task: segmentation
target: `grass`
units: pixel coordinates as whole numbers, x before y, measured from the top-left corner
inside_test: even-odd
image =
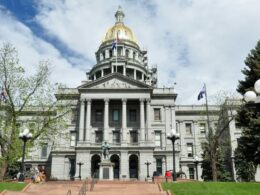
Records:
[[[190,182],[188,183],[162,183],[162,186],[164,190],[170,190],[172,191],[174,195],[260,195],[260,183],[245,183],[223,182]]]
[[[0,182],[0,192],[4,190],[19,191],[20,191],[29,183],[25,183],[11,182]]]

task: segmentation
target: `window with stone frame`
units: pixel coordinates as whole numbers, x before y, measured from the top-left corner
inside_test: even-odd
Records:
[[[35,134],[36,130],[36,123],[34,122],[30,122],[29,125],[29,132],[33,134]]]
[[[129,118],[130,122],[136,122],[137,118],[136,114],[137,115],[136,109],[130,109],[129,112]]]
[[[70,145],[71,147],[75,147],[76,145],[76,133],[71,133],[70,136]]]
[[[102,122],[103,120],[103,111],[101,110],[96,110],[95,113],[95,121],[98,122]]]
[[[41,158],[47,158],[47,154],[48,144],[46,143],[42,143],[41,146]]]
[[[193,157],[193,143],[187,143],[187,153],[188,157]]]
[[[136,131],[130,131],[130,144],[137,144],[138,142],[138,132]]]
[[[189,167],[189,179],[194,179],[194,175],[195,171],[194,172],[194,167]]]
[[[120,120],[119,116],[120,118],[120,114],[118,109],[117,109],[113,109],[112,112],[112,121],[115,122],[119,122]]]
[[[185,123],[186,134],[188,135],[192,135],[192,124],[190,123]]]
[[[115,144],[119,144],[120,142],[120,131],[113,131],[113,143]]]
[[[161,119],[161,112],[160,108],[154,108],[154,120],[156,121],[160,121]]]
[[[102,143],[103,139],[103,131],[95,131],[95,143]]]
[[[161,131],[155,131],[155,147],[161,147]]]
[[[200,134],[205,134],[206,132],[206,124],[205,123],[201,123],[199,124]]]

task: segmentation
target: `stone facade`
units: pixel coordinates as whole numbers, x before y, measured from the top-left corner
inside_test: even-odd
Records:
[[[114,170],[114,177],[120,179],[127,179],[134,178],[144,180],[147,175],[146,161],[150,161],[149,172],[150,177],[155,170],[164,176],[165,171],[173,169],[172,143],[166,137],[174,128],[180,135],[180,139],[176,141],[175,149],[176,157],[176,172],[183,171],[188,179],[196,179],[196,169],[195,156],[201,157],[202,152],[201,143],[205,138],[207,131],[205,111],[205,106],[183,106],[174,104],[177,96],[173,88],[157,88],[157,67],[149,68],[147,61],[147,52],[140,49],[132,32],[123,22],[124,14],[120,7],[116,14],[116,24],[108,30],[96,54],[97,62],[90,71],[86,73],[87,78],[79,87],[72,89],[61,89],[56,96],[61,101],[67,101],[66,97],[70,97],[70,104],[73,114],[66,132],[70,138],[61,138],[46,142],[47,145],[36,148],[26,160],[26,165],[41,165],[46,167],[51,177],[59,179],[66,180],[79,175],[78,161],[84,163],[81,167],[81,178],[91,177],[94,173],[98,173],[98,163],[102,160],[101,145],[103,141],[107,141],[111,147],[109,155],[111,161],[115,163]],[[235,121],[232,121],[229,126],[232,151],[236,148],[237,140],[241,134],[240,130],[236,128]],[[200,181],[202,170],[200,164],[198,162],[198,173]],[[218,106],[209,106],[210,111],[218,110]],[[117,40],[116,49],[112,49],[113,42]]]

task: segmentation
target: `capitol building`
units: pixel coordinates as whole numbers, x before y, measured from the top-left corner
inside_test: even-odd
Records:
[[[73,115],[66,130],[68,138],[60,137],[35,147],[27,157],[25,161],[26,167],[43,166],[50,177],[61,180],[66,180],[79,175],[79,161],[81,164],[81,173],[82,178],[90,177],[99,172],[99,165],[103,157],[101,147],[102,143],[107,142],[110,147],[108,159],[114,164],[113,175],[115,179],[135,179],[144,180],[147,176],[147,161],[151,163],[149,167],[149,175],[152,176],[155,171],[164,176],[166,170],[173,170],[173,148],[171,140],[167,140],[167,134],[171,133],[173,128],[181,136],[175,143],[175,153],[176,171],[183,173],[187,179],[196,179],[196,159],[201,159],[202,150],[201,143],[206,140],[207,126],[205,111],[205,106],[195,105],[176,105],[175,101],[178,96],[173,88],[158,88],[157,67],[150,67],[147,59],[149,55],[146,50],[141,49],[133,32],[124,22],[124,13],[120,7],[115,14],[115,24],[107,30],[101,44],[95,53],[96,61],[91,70],[86,73],[86,77],[77,88],[61,88],[56,95],[58,101],[69,101]],[[229,125],[229,134],[231,143],[232,155],[237,145],[237,139],[241,136],[241,131],[233,120]],[[201,181],[202,170],[200,162],[198,162],[198,176]],[[209,106],[209,110],[218,110],[218,106]],[[234,166],[233,167],[233,177],[236,178]],[[215,125],[213,120],[211,125]]]

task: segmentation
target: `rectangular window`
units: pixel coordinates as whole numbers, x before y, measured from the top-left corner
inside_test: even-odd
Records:
[[[194,168],[193,167],[189,167],[189,179],[194,179]]]
[[[29,129],[30,133],[34,134],[36,130],[36,124],[34,122],[30,122],[29,125]]]
[[[136,122],[136,110],[129,110],[129,118],[130,122]]]
[[[96,131],[95,134],[95,143],[102,143],[103,139],[103,131]]]
[[[206,132],[206,124],[205,123],[201,123],[199,124],[200,132],[201,134],[205,134]]]
[[[102,110],[96,110],[95,115],[96,122],[102,122],[103,120],[103,114]]]
[[[191,143],[187,143],[187,151],[188,157],[193,157],[193,144]]]
[[[158,172],[161,176],[162,174],[162,159],[156,159],[156,168],[157,174]]]
[[[48,145],[49,144],[45,143],[41,145],[41,158],[47,158],[47,149]]]
[[[112,109],[112,118],[113,122],[119,122],[119,110],[118,109],[114,109],[113,111]]]
[[[137,131],[130,131],[130,143],[132,144],[136,144],[138,141],[138,135]]]
[[[161,120],[161,115],[160,108],[154,108],[154,120],[159,121],[157,120]]]
[[[161,131],[155,131],[155,146],[157,147],[161,147]]]
[[[120,131],[113,131],[113,143],[115,144],[119,144],[120,142]]]
[[[76,143],[76,134],[75,133],[71,133],[70,136],[70,145],[71,147],[75,147]]]
[[[185,126],[187,136],[188,135],[192,135],[192,124],[190,123],[186,123]]]

